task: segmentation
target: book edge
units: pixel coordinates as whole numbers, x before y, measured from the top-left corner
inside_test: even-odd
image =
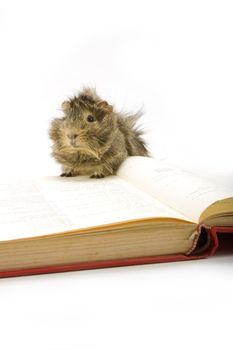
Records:
[[[209,257],[214,255],[217,249],[219,244],[217,235],[222,232],[228,232],[233,234],[233,227],[207,227],[203,225],[199,225],[199,233],[202,228],[207,229],[210,236],[210,245],[207,250],[206,250],[199,255],[188,255],[182,254],[170,255],[166,255],[153,257],[146,257],[128,258],[122,259],[80,263],[68,264],[49,266],[34,268],[21,269],[5,271],[0,271],[0,278],[26,276],[33,275],[75,271],[115,267],[119,267],[137,265],[157,263],[186,261],[201,259]]]
[[[201,256],[188,256],[180,254],[181,255],[168,255],[152,257],[148,257],[128,258],[122,259],[101,261],[91,262],[86,262],[74,264],[67,264],[50,266],[34,268],[13,270],[5,271],[0,271],[0,278],[11,277],[25,276],[29,275],[46,274],[53,273],[85,270],[106,268],[111,267],[118,267],[138,265],[167,262],[174,262],[191,260],[205,258],[205,255]]]

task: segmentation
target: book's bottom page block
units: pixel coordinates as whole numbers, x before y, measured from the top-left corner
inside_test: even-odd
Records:
[[[233,233],[233,227],[213,227],[211,228],[201,227],[203,240],[205,245],[206,238],[208,237],[209,241],[208,247],[203,251],[200,250],[200,253],[194,251],[192,255],[185,255],[181,254],[146,257],[129,258],[123,259],[102,261],[90,262],[86,262],[74,264],[67,264],[51,266],[47,266],[34,268],[24,269],[20,269],[8,271],[0,271],[0,278],[23,276],[31,275],[44,274],[73,271],[94,269],[98,269],[112,267],[119,267],[135,265],[150,264],[155,263],[174,262],[194,260],[206,258],[215,254],[216,251],[219,246],[219,242],[218,235],[222,233],[227,234]]]

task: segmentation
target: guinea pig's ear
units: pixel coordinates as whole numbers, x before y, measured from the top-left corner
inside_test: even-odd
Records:
[[[100,109],[108,113],[111,113],[113,111],[113,107],[106,102],[108,101],[99,101],[96,105],[98,109]]]
[[[62,104],[62,111],[65,113],[69,112],[71,107],[71,106],[70,102],[66,100],[66,102],[65,100]]]

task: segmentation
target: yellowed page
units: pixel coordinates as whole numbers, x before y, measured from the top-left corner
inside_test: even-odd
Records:
[[[91,179],[83,177],[68,178],[54,177],[43,178],[20,181],[7,181],[0,183],[0,240],[6,240],[29,237],[61,232],[99,225],[107,224],[134,219],[152,217],[170,217],[186,220],[185,216],[168,207],[151,196],[134,187],[126,181],[115,176],[102,179]]]
[[[214,202],[224,198],[233,197],[233,186],[230,188],[218,185],[211,181],[204,179],[186,171],[180,170],[166,163],[155,158],[143,157],[129,157],[122,165],[118,172],[118,176],[126,180],[146,193],[148,193],[155,198],[181,213],[192,221],[198,223],[199,217],[204,209]]]
[[[203,211],[200,217],[200,222],[204,222],[208,224],[209,223],[220,222],[224,225],[232,225],[233,223],[233,197],[232,197],[221,200],[220,200],[209,206],[208,207],[207,209]],[[217,224],[217,225],[221,226],[221,223]],[[221,220],[218,218],[222,217]]]

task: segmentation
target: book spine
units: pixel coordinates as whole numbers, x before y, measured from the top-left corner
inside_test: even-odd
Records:
[[[207,230],[210,238],[210,242],[209,247],[208,247],[206,252],[207,256],[211,256],[214,255],[217,250],[219,246],[219,237],[217,237],[223,233],[226,234],[233,234],[233,227],[217,227],[219,226],[211,227],[207,227],[203,225],[201,227]]]
[[[223,234],[233,234],[233,227],[220,227],[218,226],[212,227],[201,224],[198,228],[199,236],[198,241],[196,245],[196,248],[192,251],[191,255],[194,255],[200,257],[200,258],[205,257],[213,256],[216,252],[219,246],[219,237]]]

